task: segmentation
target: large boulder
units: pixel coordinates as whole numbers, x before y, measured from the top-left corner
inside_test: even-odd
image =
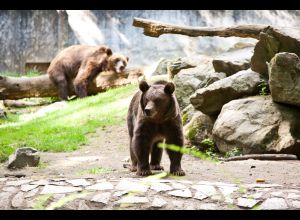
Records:
[[[282,52],[284,53],[279,53],[275,55],[275,57],[271,60],[270,64],[269,75],[269,84],[272,97],[274,101],[293,105],[300,106],[300,59],[296,54],[292,53],[288,53]]]
[[[205,114],[214,115],[218,114],[221,110],[222,106],[232,100],[240,98],[246,96],[257,94],[259,90],[258,86],[263,79],[260,74],[248,69],[239,72],[229,77],[220,80],[215,82],[204,88],[198,89],[194,94],[190,96],[190,101],[195,108],[195,109],[199,110]]]
[[[264,32],[260,32],[259,40],[254,49],[254,53],[251,59],[251,70],[255,71],[268,77],[268,68],[266,62],[269,62],[273,58],[276,53],[281,52],[287,52],[294,53],[300,56],[300,28],[278,28],[270,27]]]
[[[201,142],[205,139],[210,138],[208,139],[212,139],[212,131],[215,119],[215,118],[206,115],[199,111],[196,111],[193,116],[191,120],[184,126],[183,130],[185,139],[190,143],[194,145],[201,145]]]
[[[246,48],[238,49],[234,49],[217,56],[213,59],[212,63],[216,72],[222,72],[226,73],[227,76],[230,76],[242,70],[245,70],[250,68],[250,61],[253,54],[253,47],[244,47]]]
[[[236,147],[240,148],[243,154],[276,153],[284,153],[300,155],[300,109],[275,103],[272,101],[271,96],[255,96],[236,100],[234,100],[224,105],[215,123],[212,131],[214,140],[220,151],[225,152],[229,151]]]
[[[212,58],[204,56],[199,56],[199,57],[191,59],[191,61],[185,59],[185,62],[190,63],[197,66],[193,68],[183,69],[178,72],[174,77],[173,80],[176,86],[176,95],[181,109],[183,109],[190,104],[189,96],[193,94],[199,88],[207,86],[216,81],[222,79],[226,77],[225,73],[216,73],[213,68],[212,62]],[[173,76],[171,73],[171,78]]]
[[[14,154],[9,157],[8,166],[9,169],[19,169],[23,168],[27,166],[34,167],[38,166],[40,159],[40,157],[38,152],[36,149],[28,147],[23,147],[25,148],[20,148],[16,150]]]

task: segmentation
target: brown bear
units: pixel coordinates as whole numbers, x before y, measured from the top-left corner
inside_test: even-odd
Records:
[[[61,51],[52,61],[47,71],[52,82],[57,86],[59,93],[59,97],[64,100],[68,99],[68,93],[69,84],[73,83],[76,95],[81,98],[86,97],[88,94],[87,89],[88,83],[92,81],[99,73],[103,71],[107,71],[111,70],[117,73],[123,72],[126,66],[127,66],[128,58],[120,54],[113,54],[111,49],[106,46],[74,45]]]
[[[136,174],[142,176],[151,175],[151,170],[163,170],[163,168],[160,164],[163,150],[156,145],[165,139],[166,144],[173,144],[182,147],[184,143],[183,132],[183,128],[179,106],[175,94],[174,95],[175,86],[172,82],[168,82],[161,80],[154,83],[150,86],[146,81],[141,81],[139,85],[139,90],[133,97],[130,104],[127,117],[127,122],[130,140],[130,150],[131,162],[130,171],[134,172],[137,171]],[[174,175],[183,176],[186,174],[181,167],[181,163],[182,153],[173,151],[166,149],[170,159],[170,173]],[[151,152],[151,160],[149,166],[149,156]]]

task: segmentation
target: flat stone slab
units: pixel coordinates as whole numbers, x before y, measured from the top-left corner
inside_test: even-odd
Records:
[[[78,208],[76,209],[81,210],[90,210],[89,206],[86,204],[84,200],[80,200],[78,206]]]
[[[11,202],[12,207],[17,208],[21,208],[23,206],[24,202],[24,193],[22,192],[18,192],[13,198]]]
[[[213,203],[207,203],[205,204],[201,204],[199,207],[199,209],[206,210],[218,210],[219,209],[217,205]]]
[[[300,201],[292,201],[291,204],[292,204],[293,208],[300,209]]]
[[[113,196],[118,197],[122,196],[123,195],[128,193],[128,191],[116,191],[113,195]]]
[[[11,192],[1,192],[0,195],[1,200],[0,204],[0,208],[1,210],[5,210],[9,209],[10,205],[10,198],[12,194]]]
[[[174,189],[185,189],[188,187],[180,183],[172,182],[171,184]]]
[[[238,202],[237,205],[241,207],[250,208],[254,207],[259,201],[259,200],[244,198],[238,198]]]
[[[147,197],[131,196],[128,196],[124,197],[116,202],[119,204],[131,204],[144,203],[148,203],[149,201]]]
[[[275,210],[288,209],[288,208],[287,204],[283,198],[269,198],[267,199],[263,202],[259,208],[263,210]]]
[[[195,196],[193,198],[200,200],[202,200],[208,198],[208,196],[199,191],[198,190],[195,194]]]
[[[68,193],[80,191],[82,191],[82,188],[80,187],[61,186],[51,185],[46,185],[43,189],[41,193],[39,194],[51,194]]]
[[[289,193],[287,198],[289,199],[293,199],[300,200],[300,194],[293,193]]]
[[[199,192],[203,194],[208,196],[212,196],[216,194],[217,194],[217,192],[214,186],[208,185],[192,185],[192,188],[195,189]]]
[[[67,180],[65,181],[73,185],[74,186],[88,186],[93,184],[91,183],[85,179],[74,179],[72,180]]]
[[[284,193],[281,191],[277,192],[272,192],[269,194],[273,197],[284,197]]]
[[[106,203],[107,205],[110,199],[111,195],[111,193],[110,192],[107,192],[103,193],[97,194],[90,200],[93,202],[101,203],[106,205]]]
[[[26,192],[27,192],[38,187],[40,185],[36,185],[24,184],[26,185],[21,185],[21,191]]]
[[[168,203],[166,201],[160,198],[154,198],[153,203],[152,201],[151,207],[160,208],[166,205]]]
[[[168,192],[168,194],[173,196],[187,198],[191,198],[192,196],[192,194],[190,190],[188,189],[181,189],[183,190],[178,189],[180,190],[175,190]]]
[[[116,187],[117,190],[121,190],[134,192],[147,192],[147,191],[149,187],[149,185],[144,184],[136,182],[134,182],[126,180],[121,180],[117,186]]]
[[[33,180],[19,180],[15,181],[8,181],[7,180],[6,185],[11,186],[19,186],[30,182]]]
[[[24,198],[29,198],[35,196],[39,190],[40,189],[36,188],[30,191],[25,194]]]
[[[2,188],[2,191],[7,192],[14,192],[18,191],[18,188],[16,187],[9,186],[7,187]]]
[[[87,190],[112,190],[114,188],[113,184],[112,184],[109,182],[102,182],[98,183],[94,185],[86,187]]]
[[[151,185],[150,189],[157,191],[155,192],[167,191],[171,190],[174,188],[164,183],[157,182],[153,182]]]
[[[38,185],[42,185],[40,186],[44,185],[48,185],[49,183],[49,181],[47,180],[37,180],[39,181],[35,181],[28,184]]]

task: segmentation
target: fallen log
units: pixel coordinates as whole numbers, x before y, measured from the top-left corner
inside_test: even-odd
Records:
[[[229,161],[247,160],[248,159],[265,160],[296,160],[298,159],[296,155],[288,154],[250,154],[248,155],[236,156],[225,159],[226,162]]]
[[[266,25],[240,25],[229,27],[202,27],[182,26],[165,23],[153,20],[138,18],[133,18],[133,26],[140,27],[144,29],[144,35],[152,37],[158,37],[163,34],[178,34],[185,35],[193,37],[204,36],[210,36],[231,37],[252,38],[259,39],[260,32],[264,32],[270,27]]]
[[[18,99],[34,97],[58,97],[58,93],[57,89],[47,75],[43,75],[35,77],[12,77],[0,76],[0,100],[11,99],[15,100]],[[90,95],[105,91],[110,88],[113,88],[129,84],[137,80],[141,76],[143,75],[143,71],[140,69],[129,69],[121,74],[117,74],[113,72],[103,72],[96,77],[93,82],[89,84],[88,89],[88,94]],[[75,95],[74,89],[72,83],[69,87],[69,96]]]

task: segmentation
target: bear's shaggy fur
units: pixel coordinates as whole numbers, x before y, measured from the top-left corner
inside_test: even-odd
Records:
[[[105,71],[111,70],[119,73],[123,71],[127,65],[128,58],[120,54],[112,54],[112,50],[106,46],[74,45],[61,51],[52,61],[47,71],[52,82],[57,86],[59,93],[59,97],[64,100],[68,99],[68,93],[69,84],[73,83],[76,95],[81,98],[88,96],[87,89],[88,83],[92,81],[100,72]]]
[[[130,170],[133,172],[137,171],[137,175],[143,176],[150,175],[152,170],[163,170],[163,168],[160,164],[163,150],[156,145],[165,139],[166,144],[173,144],[182,147],[184,143],[183,133],[183,129],[179,106],[176,98],[174,94],[175,86],[172,82],[158,81],[149,86],[146,81],[141,81],[139,85],[140,91],[137,92],[132,99],[128,110],[127,121],[130,139],[130,154],[132,163]],[[170,159],[170,173],[174,175],[182,176],[186,174],[181,167],[181,163],[182,153],[173,151],[166,149]],[[149,165],[149,156],[151,153],[151,160]]]

